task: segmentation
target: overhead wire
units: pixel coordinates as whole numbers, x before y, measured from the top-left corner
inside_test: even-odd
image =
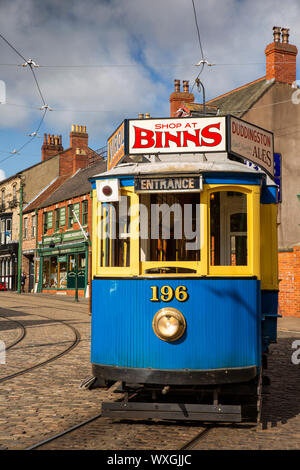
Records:
[[[195,79],[191,89],[191,93],[193,91],[194,87],[203,71],[204,67],[205,61],[202,44],[201,40],[199,24],[198,23],[194,0],[192,0],[193,11],[194,13],[194,17],[197,33],[200,50],[201,56],[201,61],[199,62],[202,62],[200,71]]]
[[[43,95],[33,68],[38,66],[34,61],[30,60],[26,60],[24,56],[0,33],[0,38],[20,57],[24,60],[24,64],[21,66],[25,67],[28,65],[34,78],[34,80],[43,104],[44,105],[38,109],[43,111],[43,115],[39,122],[39,123],[35,131],[31,133],[31,138],[27,141],[20,147],[14,150],[5,158],[0,161],[0,164],[15,155],[18,154],[37,137],[38,132],[45,118],[47,111],[52,109],[47,105]]]

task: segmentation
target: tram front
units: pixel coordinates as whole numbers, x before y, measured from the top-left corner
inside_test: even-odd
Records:
[[[196,395],[212,394],[216,403],[216,395],[245,383],[256,389],[261,369],[262,343],[262,297],[266,289],[273,294],[273,323],[276,316],[277,267],[274,253],[276,249],[276,187],[265,172],[247,167],[244,163],[230,160],[227,152],[207,154],[197,152],[187,154],[177,153],[145,158],[134,157],[127,163],[121,163],[104,173],[93,178],[93,219],[92,348],[93,375],[108,386],[117,381],[122,382],[122,390],[129,390],[137,384],[145,390],[150,389],[156,401],[162,391],[190,389],[195,403]],[[217,410],[209,408],[215,420]],[[270,246],[261,250],[268,238]],[[218,415],[228,419],[228,411]],[[240,410],[236,415],[232,420],[240,420]],[[265,204],[263,194],[271,195]],[[270,223],[261,221],[262,213]]]

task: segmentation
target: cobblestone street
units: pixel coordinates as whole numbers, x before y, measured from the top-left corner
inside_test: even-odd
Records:
[[[0,422],[0,448],[23,449],[92,417],[101,412],[101,401],[116,400],[116,395],[99,388],[91,391],[79,388],[82,381],[91,374],[90,359],[90,317],[88,313],[88,304],[84,299],[77,303],[70,299],[62,299],[57,296],[49,296],[1,292],[0,317],[0,339],[6,343],[6,364],[0,364],[1,409]],[[233,426],[221,425],[214,427],[198,445],[198,449],[300,449],[300,364],[292,364],[291,357],[294,351],[291,344],[300,337],[300,318],[281,318],[279,322],[279,338],[277,344],[271,346],[267,374],[272,384],[264,389],[261,424],[256,427],[240,425]],[[179,449],[202,429],[202,424],[129,422],[101,418],[58,442],[49,443],[45,448],[58,449]],[[32,367],[52,358],[53,360],[18,376],[17,372]]]

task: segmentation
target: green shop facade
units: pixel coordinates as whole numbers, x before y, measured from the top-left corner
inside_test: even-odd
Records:
[[[37,259],[39,262],[39,267],[38,292],[49,292],[73,295],[86,295],[88,283],[88,273],[89,245],[81,230],[75,230],[70,232],[56,233],[43,236],[37,251]]]

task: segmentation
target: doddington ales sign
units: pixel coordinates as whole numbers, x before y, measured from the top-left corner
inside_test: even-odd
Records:
[[[272,176],[274,176],[274,157],[273,134],[270,132],[248,123],[248,122],[238,119],[232,116],[229,116],[229,141],[228,152],[238,156],[240,156],[256,164],[267,172]]]
[[[273,149],[273,134],[263,129],[231,116],[215,117],[145,119],[125,120],[108,140],[108,170],[116,165],[127,155],[163,154],[172,153],[192,153],[227,152],[257,164],[272,176],[274,175]]]

